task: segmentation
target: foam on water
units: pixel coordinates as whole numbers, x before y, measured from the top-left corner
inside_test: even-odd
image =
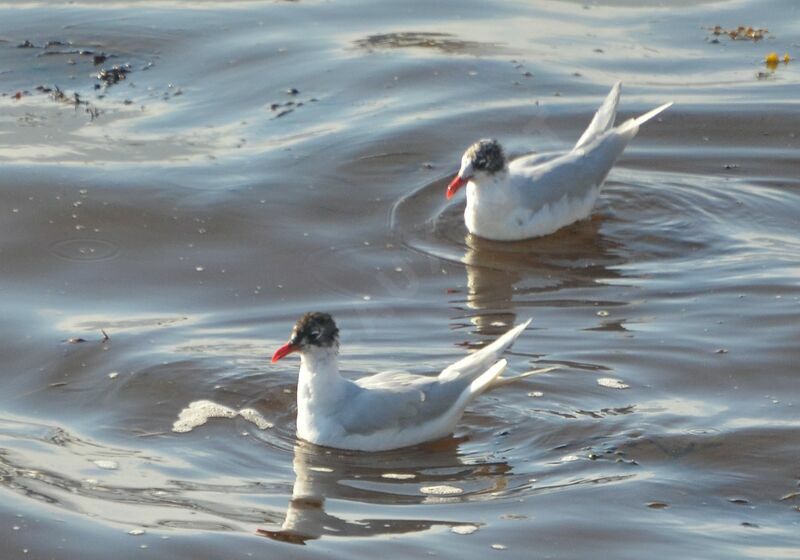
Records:
[[[259,413],[251,408],[247,408],[239,410],[208,400],[199,400],[191,403],[179,413],[178,418],[172,426],[172,431],[178,433],[187,433],[198,427],[203,425],[213,418],[233,418],[240,416],[262,430],[272,428],[273,424],[268,421]]]

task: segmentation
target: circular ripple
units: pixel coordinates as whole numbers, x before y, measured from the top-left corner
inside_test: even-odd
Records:
[[[468,235],[463,223],[463,204],[453,205],[446,202],[443,194],[446,177],[426,185],[397,201],[392,211],[392,229],[408,248],[448,260],[506,271],[552,268],[578,270],[588,267],[616,267],[635,255],[637,260],[694,259],[723,254],[735,248],[741,240],[756,231],[766,230],[770,233],[786,234],[794,229],[794,217],[785,210],[787,190],[746,180],[730,181],[717,177],[667,172],[615,169],[590,218],[565,227],[551,235],[518,242],[492,242]]]
[[[80,238],[76,239],[70,239],[57,242],[50,246],[51,253],[60,258],[71,261],[84,262],[92,262],[112,259],[117,257],[119,253],[119,248],[111,242],[97,239],[85,238]]]

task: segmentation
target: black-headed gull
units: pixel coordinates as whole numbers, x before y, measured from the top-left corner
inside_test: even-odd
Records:
[[[467,228],[474,235],[498,241],[514,241],[546,235],[590,215],[604,181],[613,164],[639,130],[639,126],[671,106],[671,101],[614,128],[614,123],[621,85],[617,82],[577,143],[569,152],[560,155],[536,154],[523,157],[509,163],[500,144],[495,139],[483,139],[470,146],[463,155],[459,172],[447,188],[446,195],[449,200],[462,186],[467,185],[467,203],[464,215]]]
[[[492,343],[449,366],[437,376],[425,376],[399,372],[384,372],[353,381],[345,378],[338,371],[338,329],[332,317],[325,313],[306,313],[297,321],[288,342],[277,350],[272,358],[273,363],[293,352],[299,352],[301,357],[297,394],[297,434],[299,438],[321,446],[364,451],[378,451],[405,447],[444,437],[452,433],[465,408],[472,400],[491,387],[554,368],[543,369],[509,378],[500,377],[508,362],[499,357],[519,336],[529,324],[530,320],[511,329]]]

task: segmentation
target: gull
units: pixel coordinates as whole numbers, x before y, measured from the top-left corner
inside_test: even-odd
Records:
[[[452,433],[466,406],[487,389],[556,368],[544,368],[505,378],[500,377],[508,362],[500,357],[530,324],[530,320],[511,329],[492,343],[449,366],[435,377],[399,372],[384,372],[354,380],[347,379],[340,374],[338,365],[339,331],[332,317],[328,313],[312,312],[302,316],[294,326],[289,341],[277,350],[272,357],[273,363],[296,351],[301,357],[297,394],[297,437],[320,446],[363,451],[382,451],[410,446],[444,437]]]
[[[574,147],[569,152],[561,154],[532,154],[509,162],[499,142],[494,139],[482,139],[470,146],[462,157],[460,171],[447,187],[446,196],[449,200],[462,186],[467,185],[467,204],[464,214],[466,227],[472,235],[499,241],[514,241],[547,235],[590,215],[604,181],[612,166],[638,131],[640,126],[671,106],[672,102],[666,103],[636,118],[630,119],[615,127],[614,123],[622,82],[617,82]]]

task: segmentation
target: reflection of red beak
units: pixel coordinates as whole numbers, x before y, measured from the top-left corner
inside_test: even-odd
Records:
[[[465,179],[457,175],[451,182],[447,187],[446,196],[448,200],[452,198],[457,191],[467,183],[467,179]]]
[[[274,363],[291,353],[297,351],[299,347],[290,343],[286,343],[275,352],[272,357],[271,361]]]

